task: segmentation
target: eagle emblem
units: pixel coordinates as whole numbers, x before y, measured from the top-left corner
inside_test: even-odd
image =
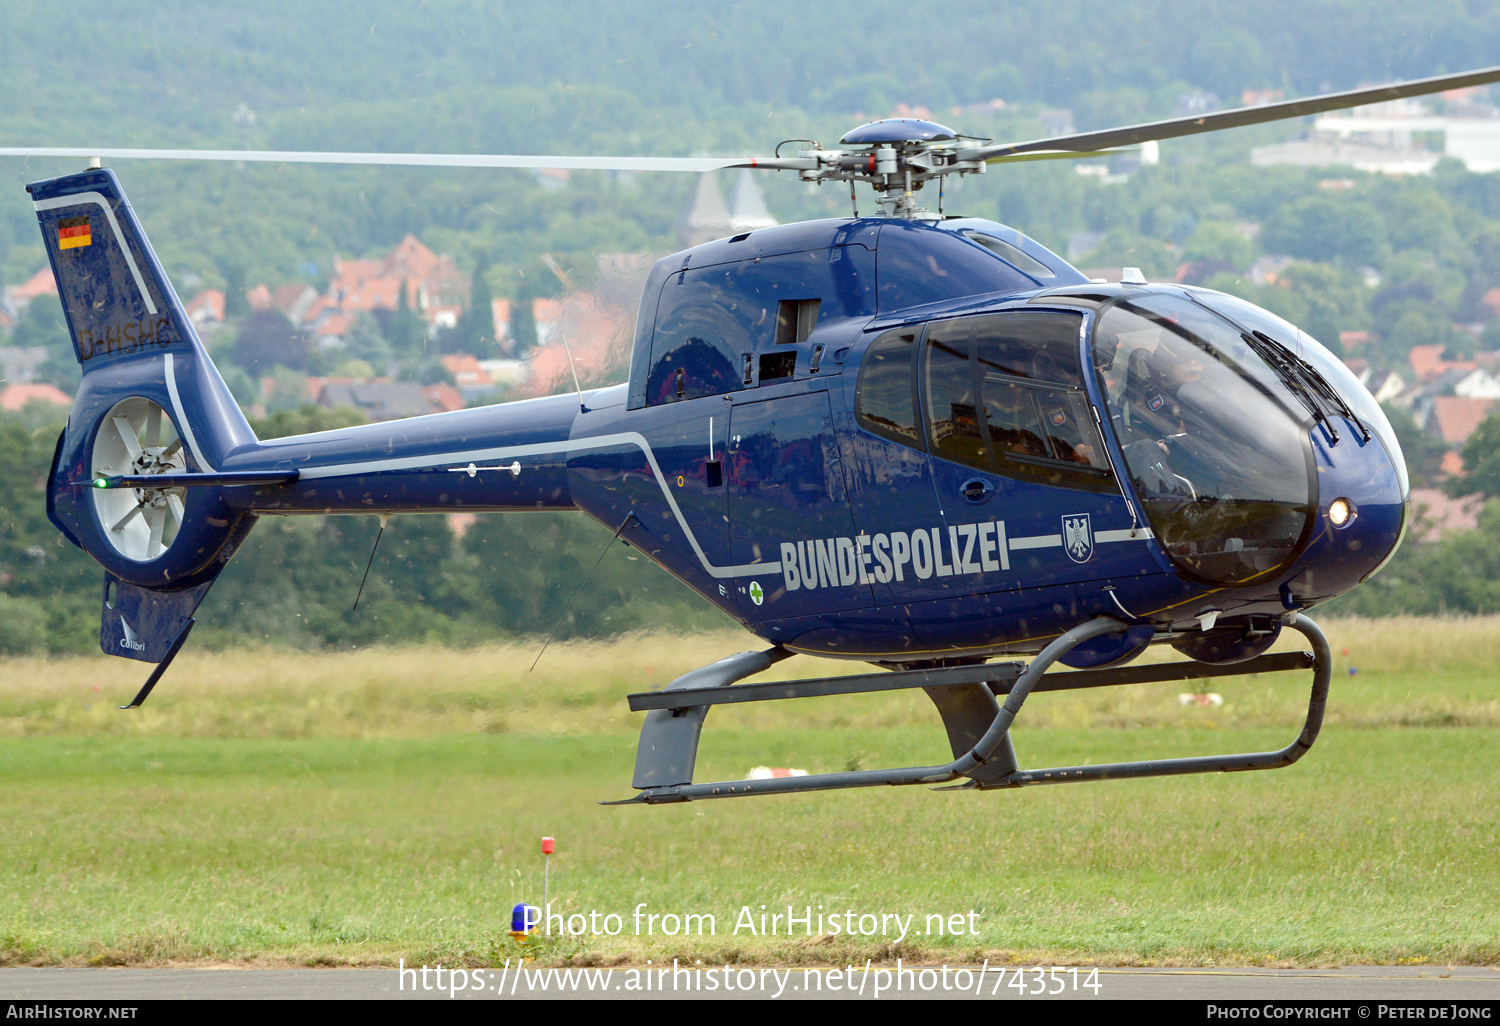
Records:
[[[1091,558],[1094,546],[1090,515],[1084,514],[1066,515],[1062,517],[1063,535],[1063,546],[1069,558],[1078,563],[1085,563]]]

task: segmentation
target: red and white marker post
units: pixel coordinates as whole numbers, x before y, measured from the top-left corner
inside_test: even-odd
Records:
[[[555,851],[555,839],[549,836],[541,838],[541,850],[544,856],[544,895],[543,912],[545,925],[544,930],[546,935],[550,937],[550,905],[548,899],[548,893],[550,862],[550,855]]]

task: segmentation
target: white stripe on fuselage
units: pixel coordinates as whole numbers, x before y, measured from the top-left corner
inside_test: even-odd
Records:
[[[780,562],[718,567],[710,562],[676,502],[647,440],[637,432],[623,432],[556,442],[473,450],[435,455],[386,459],[303,469],[298,480],[308,480],[405,470],[446,469],[443,464],[491,461],[502,462],[518,458],[565,454],[620,447],[637,447],[644,453],[664,497],[695,554],[707,572],[714,578],[734,578],[781,572]]]
[[[302,469],[299,480],[311,480],[408,470],[449,470],[448,464],[456,463],[466,470],[466,464],[493,461],[502,463],[513,459],[573,453],[619,447],[636,447],[645,455],[664,498],[702,566],[712,577],[720,579],[783,573],[781,561],[718,567],[710,562],[675,500],[648,441],[639,432],[620,432],[612,434],[528,445],[495,447],[421,456],[380,459]],[[1061,535],[1010,538],[1008,547],[1012,550],[1062,546]],[[1145,540],[1153,535],[1148,529],[1097,531],[1095,542]]]
[[[179,393],[175,378],[173,354],[164,354],[164,371],[166,387],[177,417],[180,432],[185,439],[193,455],[203,470],[211,473],[215,472],[214,467],[207,461],[198,445],[190,422],[186,415]]]
[[[1124,529],[1095,532],[1093,536],[1095,543],[1109,543],[1149,539],[1154,536],[1149,528]],[[1009,547],[1011,551],[1062,546],[1062,538],[1060,534],[1010,538]]]

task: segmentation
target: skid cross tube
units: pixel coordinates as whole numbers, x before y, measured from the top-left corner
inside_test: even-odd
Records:
[[[887,679],[912,676],[912,682],[898,681],[885,688],[873,686],[871,676],[724,687],[775,660],[771,653],[746,653],[678,679],[665,691],[631,696],[632,709],[650,709],[638,753],[635,787],[643,789],[635,798],[606,804],[667,803],[714,798],[886,785],[943,784],[964,777],[979,777],[959,786],[986,789],[1106,779],[1279,768],[1296,762],[1314,743],[1321,727],[1331,675],[1331,658],[1326,638],[1314,622],[1299,614],[1287,623],[1311,641],[1314,678],[1306,720],[1299,736],[1285,748],[1271,752],[1128,762],[1034,770],[1018,769],[1008,739],[1010,728],[1031,692],[1307,667],[1306,653],[1284,654],[1219,668],[1192,663],[1057,675],[1044,682],[1045,671],[1074,647],[1097,636],[1126,629],[1122,621],[1100,616],[1057,637],[1017,676],[1013,664],[966,668],[952,676],[942,671],[916,671],[886,675]],[[797,777],[703,783],[665,782],[660,774],[642,773],[650,761],[647,735],[654,719],[687,721],[693,728],[692,753],[696,755],[696,734],[710,705],[822,694],[857,693],[904,687],[952,686],[982,680],[1007,698],[990,726],[970,750],[944,765],[830,773]],[[680,757],[672,760],[675,777],[691,776],[692,761]],[[718,679],[704,689],[705,676]],[[839,680],[850,680],[851,686],[838,688]],[[731,670],[723,664],[743,660]]]

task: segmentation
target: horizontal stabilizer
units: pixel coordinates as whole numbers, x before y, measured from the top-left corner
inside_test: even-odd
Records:
[[[300,478],[300,472],[296,470],[284,471],[254,472],[182,473],[169,474],[101,476],[93,479],[93,487],[103,489],[130,488],[200,487],[263,486],[292,484]]]

